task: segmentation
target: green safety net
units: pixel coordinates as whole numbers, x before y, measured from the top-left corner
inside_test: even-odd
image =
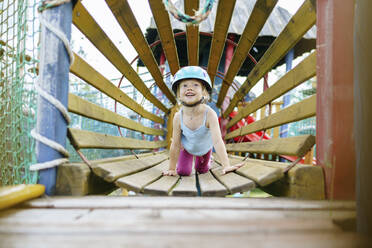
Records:
[[[39,24],[37,20],[37,0],[0,0],[0,113],[0,185],[6,185],[26,183],[35,183],[37,179],[37,174],[29,171],[29,166],[35,162],[35,142],[30,135],[30,130],[35,126],[36,120],[36,93],[34,89],[34,84],[37,78]]]

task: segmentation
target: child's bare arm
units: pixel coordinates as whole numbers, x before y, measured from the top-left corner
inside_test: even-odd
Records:
[[[173,122],[173,128],[171,144],[170,149],[170,155],[169,168],[168,170],[163,172],[163,175],[175,176],[177,174],[176,171],[176,167],[178,159],[180,153],[181,141],[181,132],[180,123],[179,112],[177,112],[174,117]]]
[[[218,118],[216,113],[213,111],[208,111],[209,128],[210,128],[214,147],[217,155],[220,160],[223,167],[223,172],[225,173],[236,170],[238,168],[245,164],[244,163],[232,166],[230,164],[227,154],[225,145],[222,138],[218,122]]]

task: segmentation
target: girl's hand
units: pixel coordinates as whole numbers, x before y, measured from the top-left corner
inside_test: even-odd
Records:
[[[165,176],[176,176],[177,174],[175,170],[166,170],[168,171],[164,171],[163,174]]]
[[[234,165],[223,167],[222,172],[222,174],[225,174],[236,170],[244,165],[246,163],[242,162],[244,163],[241,163]]]

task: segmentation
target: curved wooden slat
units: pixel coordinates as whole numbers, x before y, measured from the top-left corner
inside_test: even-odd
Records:
[[[142,60],[158,86],[167,97],[175,106],[176,100],[174,96],[165,83],[162,75],[159,69],[158,65],[148,44],[145,38],[129,5],[127,0],[105,0],[123,30],[126,34],[131,43],[136,50]],[[172,37],[173,40],[173,34]]]
[[[303,36],[315,23],[316,19],[316,0],[306,0],[304,3],[292,18],[284,29],[274,41],[270,47],[252,70],[243,84],[235,94],[229,105],[223,114],[225,119],[238,103],[263,76],[277,64],[280,59],[287,54],[287,53]]]
[[[260,120],[243,127],[235,130],[232,132],[228,133],[225,137],[226,140],[229,139],[258,131],[264,130],[270,128],[296,121],[311,117],[316,115],[316,95],[314,95],[302,101],[284,109],[280,110],[280,111]]]
[[[236,116],[229,121],[227,125],[227,129],[231,127],[239,121],[265,105],[276,99],[282,95],[287,92],[309,79],[316,75],[316,52],[313,52],[299,64],[294,68],[288,72],[282,77],[273,85],[263,92],[262,94],[239,111]]]
[[[225,41],[227,36],[227,32],[229,27],[233,12],[235,6],[236,0],[231,0],[227,1],[219,1],[217,11],[212,42],[210,51],[209,55],[208,66],[207,71],[212,81],[212,85],[213,87],[215,77],[225,43]]]
[[[173,176],[163,176],[158,180],[151,184],[146,186],[143,191],[145,195],[146,194],[153,195],[157,195],[157,196],[161,195],[165,196],[170,194],[171,191],[179,179],[179,177]]]
[[[209,170],[207,173],[197,175],[199,183],[201,196],[224,196],[229,193],[225,186],[218,181]]]
[[[278,0],[263,0],[261,1],[256,1],[255,5],[239,41],[238,45],[235,51],[230,65],[225,75],[216,105],[220,107],[226,95],[228,89],[232,83],[235,77],[246,58],[258,36],[265,23],[275,6]]]
[[[89,148],[112,149],[155,149],[164,147],[168,146],[166,141],[147,141],[129,138],[114,136],[83,130],[69,128],[68,133],[71,141],[76,148],[80,149]]]
[[[197,25],[187,25],[186,28],[187,44],[188,60],[188,64],[193,66],[197,66],[199,63],[199,26]],[[185,14],[192,16],[195,14],[193,10],[198,10],[199,8],[199,0],[185,0],[184,3]]]
[[[70,93],[68,103],[68,110],[73,113],[93,119],[126,128],[132,130],[147,134],[154,135],[161,135],[161,136],[165,135],[164,131],[159,129],[152,128],[146,127],[139,123],[128,118],[122,116],[109,110],[83,99],[80,97]]]
[[[154,121],[159,123],[164,124],[164,120],[158,116],[147,111],[139,104],[127,95],[108,80],[93,68],[86,62],[76,54],[74,54],[75,58],[73,63],[70,68],[71,72],[91,85],[115,100],[134,111],[143,117]]]
[[[198,191],[196,185],[196,175],[194,174],[189,175],[191,176],[182,176],[177,184],[173,189],[170,194],[174,196],[196,196],[198,195]]]
[[[268,140],[264,140],[255,142],[248,142],[238,143],[226,144],[226,149],[227,151],[256,153],[271,154],[285,155],[302,156],[314,146],[315,142],[315,136],[311,135],[303,135],[299,136],[284,138],[276,138]]]
[[[180,69],[179,63],[178,56],[173,33],[168,13],[164,5],[161,0],[150,0],[149,3],[158,31],[164,52],[168,62],[172,76]]]
[[[128,62],[105,33],[99,26],[88,12],[81,3],[79,0],[73,11],[73,23],[87,38],[120,72],[125,76],[142,95],[157,107],[164,112],[168,114],[169,109],[162,104],[151,92],[146,85]],[[167,96],[171,101],[174,105],[174,101],[171,100],[175,97]]]

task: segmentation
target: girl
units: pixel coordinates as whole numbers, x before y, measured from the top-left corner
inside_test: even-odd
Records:
[[[223,166],[223,173],[232,172],[244,164],[231,166],[228,159],[224,143],[221,136],[217,115],[214,110],[204,103],[208,101],[212,91],[211,81],[206,71],[197,66],[187,66],[179,70],[175,75],[172,84],[172,89],[183,106],[174,116],[173,125],[172,141],[170,149],[170,160],[169,169],[163,172],[163,175],[174,176],[177,174],[183,176],[189,176],[192,171],[192,167],[193,157],[196,156],[195,163],[195,170],[200,174],[208,172],[210,165],[210,159],[213,146]]]

